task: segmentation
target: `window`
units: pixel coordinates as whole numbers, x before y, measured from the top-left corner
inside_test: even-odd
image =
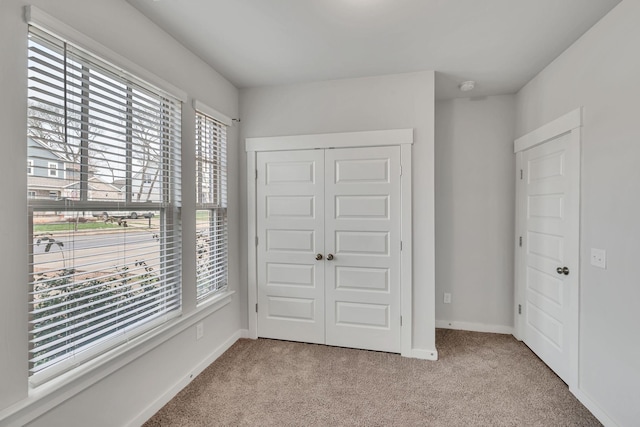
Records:
[[[48,165],[48,176],[51,177],[58,177],[58,164],[53,162],[49,162]]]
[[[32,199],[36,197],[36,192],[34,191],[28,191],[27,196],[30,199]]]
[[[29,194],[28,203],[30,215],[38,217],[31,228],[30,279],[29,365],[31,382],[36,385],[170,319],[180,312],[181,241],[178,211],[180,207],[180,137],[181,103],[170,95],[68,43],[30,26],[28,50],[28,136],[45,148],[37,152],[43,162],[50,158],[62,159],[56,163],[49,162],[48,176],[58,175],[58,164],[65,164],[67,179],[49,193],[57,196],[54,200]],[[96,185],[107,185],[122,190],[122,197],[109,198],[107,192],[94,190]],[[149,212],[148,218],[115,216],[116,212]],[[28,176],[28,187],[38,186],[37,177]],[[150,176],[150,183],[143,186],[139,176]]]
[[[29,159],[27,161],[27,175],[33,175],[34,173],[34,164],[33,160]]]
[[[196,216],[196,246],[197,300],[200,301],[217,292],[226,288],[228,275],[227,266],[227,210],[226,155],[226,125],[198,111],[196,115],[196,199],[197,203]]]

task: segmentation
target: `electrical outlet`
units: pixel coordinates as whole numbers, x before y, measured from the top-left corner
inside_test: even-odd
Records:
[[[591,248],[591,254],[590,261],[591,265],[604,269],[606,269],[606,251],[602,249]]]
[[[200,340],[203,336],[204,332],[203,323],[201,322],[196,325],[196,340]]]
[[[451,302],[451,293],[444,293],[444,303],[446,304],[450,304]]]

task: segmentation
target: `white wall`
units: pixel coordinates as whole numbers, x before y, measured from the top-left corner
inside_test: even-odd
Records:
[[[584,106],[584,125],[582,131],[582,171],[580,253],[581,258],[579,384],[578,392],[593,412],[599,411],[619,426],[637,426],[640,419],[640,291],[640,85],[640,57],[638,50],[640,35],[640,1],[624,0],[588,32],[520,91],[517,97],[517,137],[522,135],[580,106]],[[589,265],[590,247],[607,250],[607,270],[599,269]]]
[[[418,350],[431,351],[435,349],[434,284],[434,174],[433,170],[434,118],[434,72],[420,72],[415,73],[363,78],[327,81],[314,83],[242,90],[240,98],[242,127],[241,141],[248,137],[259,137],[406,128],[414,128],[415,142],[413,148],[413,292],[414,302],[413,347]],[[247,249],[242,247],[242,262],[246,263]],[[246,273],[242,273],[242,283],[247,283]],[[242,177],[246,165],[241,159]],[[243,210],[243,221],[246,221],[246,205]],[[241,181],[241,188],[246,188],[245,183]],[[245,293],[242,301],[247,302]],[[246,235],[241,241],[246,243]]]
[[[513,325],[513,259],[515,179],[515,158],[513,152],[515,120],[515,95],[455,99],[436,102],[435,126],[436,274],[436,323],[438,327],[494,332],[511,333]],[[452,294],[452,304],[443,304],[444,292]]]
[[[236,117],[238,110],[238,92],[231,84],[124,1],[104,0],[1,0],[0,5],[0,128],[0,145],[3,151],[0,161],[0,183],[3,202],[0,206],[0,239],[2,243],[0,261],[2,297],[0,301],[0,425],[16,425],[28,421],[34,413],[45,412],[33,425],[62,426],[126,425],[150,405],[162,403],[155,400],[170,397],[162,394],[187,381],[191,373],[239,336],[241,324],[238,294],[233,297],[231,303],[213,314],[195,308],[195,279],[195,223],[193,191],[184,191],[182,216],[184,236],[183,279],[185,284],[183,317],[204,321],[205,337],[196,343],[194,327],[190,327],[150,351],[151,344],[156,345],[167,337],[160,336],[141,348],[149,351],[135,359],[130,352],[119,358],[135,360],[96,382],[117,364],[108,363],[47,394],[46,387],[27,391],[27,266],[26,155],[26,80],[27,26],[23,17],[25,4],[32,4],[189,94],[189,101],[183,106],[183,182],[185,190],[194,187],[193,167],[187,166],[194,157],[194,113],[190,101],[193,96],[230,117]],[[240,224],[238,220],[238,175],[235,167],[229,169],[229,202],[230,282],[232,289],[238,290],[238,238]],[[237,164],[237,132],[233,128],[229,134],[229,165]],[[47,407],[62,401],[58,407],[47,413]]]

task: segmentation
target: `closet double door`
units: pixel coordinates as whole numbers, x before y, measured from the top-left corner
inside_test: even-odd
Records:
[[[262,337],[400,353],[400,254],[401,248],[400,147],[380,147],[264,152],[257,153],[257,220],[258,336]]]

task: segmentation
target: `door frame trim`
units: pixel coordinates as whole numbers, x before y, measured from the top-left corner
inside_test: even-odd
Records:
[[[437,354],[432,353],[429,358],[413,349],[412,278],[412,193],[411,146],[414,142],[414,129],[399,129],[321,134],[249,138],[245,139],[245,148],[247,155],[247,233],[248,320],[249,338],[258,339],[258,317],[256,312],[257,298],[257,252],[256,248],[257,228],[256,177],[257,153],[263,151],[278,151],[385,146],[400,146],[401,158],[401,232],[402,250],[400,256],[400,293],[401,315],[403,320],[401,328],[401,356],[409,357],[437,359]]]
[[[413,144],[414,140],[413,133],[413,128],[401,129],[332,133],[301,135],[266,137],[250,138],[246,138],[245,145],[246,152],[263,151],[274,151],[316,149],[339,148],[371,147],[376,146],[395,146],[405,144]]]
[[[583,124],[583,108],[580,107],[564,115],[519,138],[514,141],[514,151],[516,158],[515,232],[514,241],[515,264],[514,273],[514,330],[513,334],[518,340],[522,341],[524,337],[524,316],[520,315],[518,309],[519,305],[524,305],[525,287],[525,278],[524,257],[519,244],[519,237],[524,235],[524,222],[521,216],[524,214],[524,208],[521,204],[524,182],[520,177],[520,172],[523,168],[523,152],[536,146],[543,144],[564,134],[570,134],[569,144],[575,149],[569,152],[575,157],[572,162],[578,167],[577,175],[578,185],[577,204],[578,208],[571,222],[577,240],[576,245],[578,267],[576,273],[576,296],[569,308],[571,322],[567,325],[570,337],[568,341],[569,355],[569,372],[568,385],[571,390],[578,389],[579,359],[579,316],[580,294],[580,216],[581,208],[580,191],[581,159],[581,128]]]
[[[543,143],[582,126],[582,118],[583,108],[580,107],[518,138],[514,142],[514,154]]]

